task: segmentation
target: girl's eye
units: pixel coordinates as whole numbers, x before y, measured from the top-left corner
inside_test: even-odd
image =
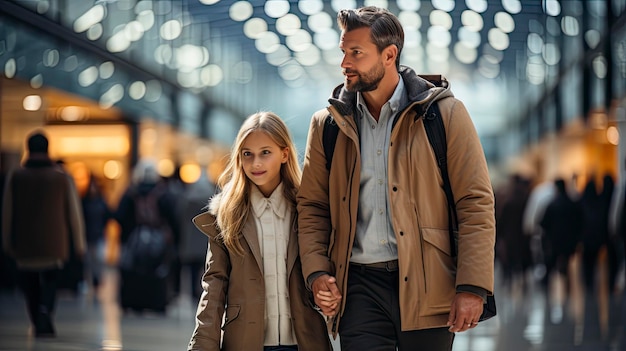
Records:
[[[263,150],[262,153],[264,155],[265,155],[272,153],[268,150]]]
[[[247,151],[245,151],[241,154],[245,157],[249,157],[251,154],[251,152]]]

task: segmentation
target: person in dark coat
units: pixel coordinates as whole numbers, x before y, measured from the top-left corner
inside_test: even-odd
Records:
[[[124,193],[114,213],[114,218],[120,225],[120,243],[122,250],[122,255],[120,265],[120,303],[123,309],[131,309],[139,312],[148,309],[164,313],[168,302],[173,296],[175,283],[171,274],[172,266],[172,259],[175,255],[174,232],[177,228],[178,223],[174,200],[167,190],[166,185],[156,169],[156,165],[151,159],[139,160],[133,171],[132,183]],[[153,272],[138,272],[135,266],[130,266],[125,258],[138,254],[128,255],[132,251],[127,247],[134,229],[142,225],[158,229],[167,245],[166,253],[159,250],[158,265],[158,269]],[[131,261],[140,258],[135,256]]]
[[[608,215],[611,197],[613,190],[612,177],[610,180],[605,177],[602,191],[598,191],[596,183],[593,177],[586,185],[580,200],[579,200],[583,209],[584,222],[582,239],[583,245],[583,273],[585,285],[589,291],[593,291],[595,287],[596,271],[598,264],[599,254],[602,248],[606,246],[609,242],[608,223]]]
[[[578,245],[581,241],[583,224],[583,212],[581,206],[572,200],[568,194],[565,181],[559,178],[554,181],[557,192],[556,196],[548,205],[540,224],[545,234],[546,238],[544,242],[544,250],[546,262],[547,275],[555,271],[563,275],[567,276],[568,263],[571,257],[575,252]]]
[[[195,182],[187,186],[179,201],[180,221],[180,234],[179,255],[183,268],[189,271],[190,287],[191,294],[194,303],[197,303],[202,291],[201,284],[202,280],[201,275],[204,271],[204,266],[208,243],[208,237],[198,230],[192,221],[195,216],[199,214],[208,206],[209,200],[215,193],[215,185],[207,176],[206,168],[203,168],[200,178]]]
[[[103,261],[100,252],[103,247],[105,238],[105,232],[108,221],[113,219],[113,213],[104,199],[103,195],[96,178],[92,175],[86,192],[82,198],[82,205],[85,222],[86,236],[88,252],[86,259],[87,267],[92,286],[96,291],[100,285]]]
[[[69,175],[61,170],[48,156],[48,138],[41,132],[37,131],[29,135],[27,144],[29,155],[22,167],[10,173],[7,177],[3,199],[3,212],[2,229],[4,250],[17,262],[19,284],[25,296],[28,312],[36,337],[54,337],[56,333],[53,322],[59,276],[61,269],[70,256],[70,247],[74,248],[77,257],[82,257],[85,252],[85,240],[84,225],[80,200],[74,184]]]
[[[514,276],[524,278],[524,272],[531,267],[532,260],[530,246],[530,236],[526,235],[523,230],[523,218],[525,209],[529,198],[530,190],[530,182],[522,176],[518,174],[511,175],[510,187],[500,198],[496,198],[496,230],[497,240],[496,251],[503,268],[505,279],[509,279]]]

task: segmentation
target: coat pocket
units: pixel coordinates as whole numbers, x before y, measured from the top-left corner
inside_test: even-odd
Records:
[[[447,229],[429,228],[422,228],[423,246],[423,267],[424,271],[426,299],[428,303],[420,304],[429,310],[423,312],[427,315],[439,314],[448,312],[455,293],[455,287],[456,267],[450,251],[449,235]]]
[[[224,323],[221,330],[225,330],[225,328],[239,317],[240,312],[241,308],[241,305],[228,305],[226,308]]]

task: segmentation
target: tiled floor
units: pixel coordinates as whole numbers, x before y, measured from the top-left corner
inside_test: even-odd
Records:
[[[551,351],[562,350],[607,351],[626,350],[625,329],[626,311],[623,290],[618,294],[600,299],[596,296],[584,296],[575,281],[568,298],[564,298],[564,289],[553,289],[549,299],[540,287],[531,281],[525,288],[517,281],[507,288],[499,287],[497,291],[498,316],[467,333],[457,334],[453,351]],[[14,291],[0,293],[0,350],[30,350],[53,351],[96,350],[161,351],[185,350],[193,327],[195,306],[186,295],[178,298],[169,306],[165,316],[147,313],[141,315],[121,313],[114,298],[116,287],[116,272],[110,269],[106,275],[102,290],[96,298],[88,292],[77,297],[61,294],[58,300],[56,319],[57,338],[51,339],[36,339],[30,336],[29,325],[21,295]],[[548,301],[565,301],[561,313]]]

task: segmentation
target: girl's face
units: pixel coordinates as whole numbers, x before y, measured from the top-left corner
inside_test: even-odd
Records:
[[[281,180],[280,172],[282,164],[287,162],[288,158],[288,148],[281,148],[265,133],[261,131],[254,131],[247,136],[242,146],[241,155],[243,168],[246,175],[259,189],[266,197],[270,196],[276,187],[280,184]]]

